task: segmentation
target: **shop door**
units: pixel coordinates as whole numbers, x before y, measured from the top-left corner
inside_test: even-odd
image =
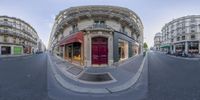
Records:
[[[108,62],[108,47],[107,38],[99,37],[95,37],[97,38],[93,38],[92,41],[92,64],[100,64],[98,65],[103,64],[107,64]]]

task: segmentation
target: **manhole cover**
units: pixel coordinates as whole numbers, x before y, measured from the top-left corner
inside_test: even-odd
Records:
[[[78,78],[85,81],[98,82],[110,81],[113,80],[111,76],[107,73],[84,73]]]

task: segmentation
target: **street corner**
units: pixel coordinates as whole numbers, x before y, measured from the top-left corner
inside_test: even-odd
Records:
[[[131,68],[133,67],[132,64],[127,64],[130,63],[131,63],[136,60],[141,59],[140,57],[135,57],[137,58],[132,59],[133,61],[126,62],[126,68],[122,68],[124,67],[122,66],[118,68],[113,68],[105,67],[97,68],[93,67],[81,68],[72,64],[65,62],[62,61],[62,59],[59,59],[55,56],[53,56],[49,59],[51,60],[53,59],[54,61],[50,62],[55,64],[52,66],[50,65],[55,75],[54,75],[59,84],[63,87],[69,90],[80,93],[103,94],[108,94],[112,93],[121,92],[125,91],[134,86],[141,76],[142,73],[144,73],[143,69],[146,64],[144,63],[147,61],[145,56],[144,60],[143,58],[139,66],[136,67],[138,68]],[[133,70],[137,70],[131,74],[130,70],[128,75],[127,73],[127,68]]]

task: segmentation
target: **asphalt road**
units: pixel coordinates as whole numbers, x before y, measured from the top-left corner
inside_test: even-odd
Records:
[[[48,99],[47,92],[47,76],[46,55],[44,54],[39,54],[41,55],[36,55],[20,57],[12,58],[0,58],[0,100],[46,100]]]
[[[47,54],[43,53],[45,54],[34,55],[21,57],[9,58],[0,58],[0,100],[81,100],[79,99],[88,100],[134,100],[138,100],[145,97],[147,90],[147,67],[144,68],[144,73],[134,87],[122,92],[109,94],[86,94],[78,93],[68,90],[64,88],[56,81],[51,69],[50,66],[47,66]]]
[[[171,57],[164,54],[157,53],[153,52],[152,51],[149,55],[148,66],[149,64],[148,87],[149,87],[148,98],[147,100],[200,100],[200,59],[199,61],[189,60],[180,59]]]
[[[200,61],[186,60],[170,57],[160,53],[150,52],[148,56],[148,63],[144,63],[149,67],[145,67],[143,71],[148,71],[148,74],[144,72],[135,86],[125,91],[117,93],[107,94],[106,95],[102,94],[94,95],[96,94],[84,94],[73,92],[69,90],[64,89],[55,79],[49,66],[47,66],[47,55],[45,54],[36,55],[21,57],[0,59],[0,100],[50,100],[50,98],[54,100],[81,100],[79,99],[88,100],[138,100],[146,96],[146,100],[200,100]],[[148,95],[145,94],[148,88]]]

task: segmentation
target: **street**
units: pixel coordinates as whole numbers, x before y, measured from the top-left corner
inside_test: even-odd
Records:
[[[46,74],[47,76],[46,68],[47,70],[46,61],[46,56],[45,54],[42,54],[38,55],[34,55],[21,57],[9,58],[1,58],[0,61],[0,100],[45,100],[48,98],[47,93],[47,79]]]
[[[122,92],[110,94],[85,94],[73,92],[65,89],[57,82],[53,76],[52,71],[47,65],[47,53],[36,55],[28,56],[12,58],[6,58],[0,59],[0,100],[50,100],[50,98],[53,100],[80,100],[80,98],[87,100],[98,100],[102,99],[107,100],[137,100],[141,99],[146,98],[145,100],[200,100],[200,79],[197,77],[200,76],[200,61],[194,60],[187,60],[171,57],[164,54],[153,52],[148,53],[148,69],[144,67],[144,71],[148,71],[148,76],[143,73],[136,85],[134,87]],[[147,92],[143,90],[148,89],[147,95],[143,95]],[[146,85],[147,78],[149,83]]]
[[[149,55],[148,59],[149,59],[148,63],[149,67],[149,72],[148,79],[149,85],[148,83],[149,91],[149,96],[147,100],[200,100],[200,77],[199,79],[200,73],[200,61],[187,60],[170,57],[163,54],[152,52],[150,52]]]

